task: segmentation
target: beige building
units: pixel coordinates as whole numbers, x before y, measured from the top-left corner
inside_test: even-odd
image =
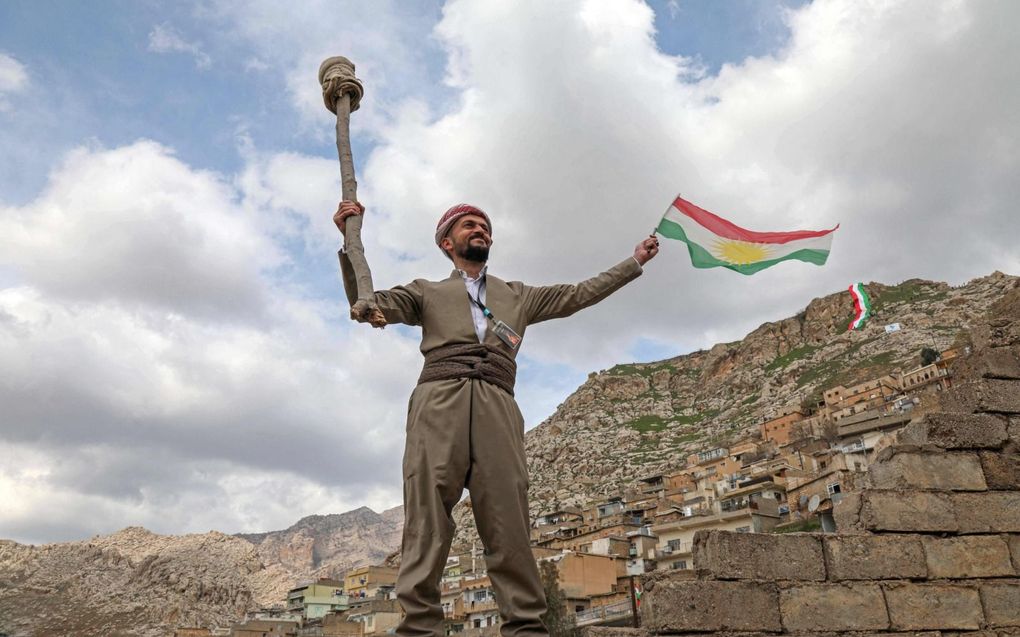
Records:
[[[391,588],[395,586],[398,569],[390,567],[378,566],[366,566],[350,570],[345,574],[343,586],[345,594],[352,599],[375,597],[379,592],[380,588]]]
[[[565,552],[559,555],[543,558],[542,561],[550,561],[556,565],[560,587],[569,601],[574,612],[587,609],[592,605],[592,598],[600,598],[616,595],[618,579],[626,576],[626,559],[612,556]]]
[[[287,612],[298,614],[305,619],[321,618],[331,611],[347,609],[348,604],[347,598],[343,593],[343,583],[337,580],[321,579],[314,583],[292,589],[288,592],[287,601]]]
[[[365,635],[384,634],[396,628],[400,621],[401,615],[401,610],[396,600],[382,599],[373,599],[367,602],[354,606],[342,614],[343,619],[349,623],[357,623],[363,626],[361,633]]]
[[[806,416],[798,409],[767,420],[758,427],[763,441],[772,442],[777,445],[785,445],[790,441],[792,432],[795,430],[795,424],[805,419]]]
[[[694,533],[703,530],[724,530],[740,532],[768,532],[779,522],[778,502],[769,498],[756,498],[753,507],[740,508],[730,511],[696,515],[665,524],[652,526],[652,530],[658,538],[656,553],[657,570],[688,569],[693,568],[692,552]]]

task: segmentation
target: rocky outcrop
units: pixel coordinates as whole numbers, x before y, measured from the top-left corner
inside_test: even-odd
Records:
[[[116,533],[81,542],[31,546],[0,540],[0,632],[16,637],[71,635],[78,637],[164,637],[182,625],[227,626],[242,619],[247,611],[281,604],[289,590],[301,582],[325,576],[338,577],[349,567],[380,563],[399,546],[403,515],[400,507],[378,514],[366,507],[342,514],[306,517],[285,531],[232,536],[217,532],[179,536],[158,535],[140,527],[130,527]]]
[[[254,534],[241,534],[237,536],[254,544],[262,560],[268,564],[279,564],[296,580],[323,577],[340,577],[350,568],[381,563],[391,553],[399,547],[403,520],[403,507],[396,507],[378,514],[365,506],[343,514],[314,515],[303,518],[286,530]]]
[[[254,546],[246,541],[217,532],[182,536],[161,536],[133,526],[112,535],[86,541],[38,546],[28,546],[0,540],[0,630],[14,637],[42,635],[123,635],[163,637],[180,624],[226,625],[243,617],[246,611],[282,600],[292,581],[280,566],[264,566]]]
[[[892,286],[869,282],[866,287],[873,300],[874,316],[863,330],[847,332],[852,313],[851,295],[843,291],[812,300],[802,312],[783,320],[763,324],[740,341],[715,345],[711,349],[653,363],[620,365],[591,375],[547,420],[526,434],[532,515],[564,505],[578,505],[631,486],[640,477],[682,467],[688,455],[709,446],[721,446],[752,431],[780,408],[818,399],[823,388],[838,384],[849,384],[895,370],[917,367],[921,350],[926,347],[946,348],[967,341],[967,326],[986,313],[989,307],[1017,284],[1017,278],[996,272],[958,287],[914,279]],[[477,538],[467,500],[455,509],[458,543],[467,543]],[[899,322],[903,330],[886,335],[885,324]]]

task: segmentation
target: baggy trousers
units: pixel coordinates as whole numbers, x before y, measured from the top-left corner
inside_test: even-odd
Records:
[[[402,637],[441,637],[445,635],[439,587],[455,528],[451,513],[465,486],[469,489],[475,521],[485,549],[485,560],[503,622],[501,629],[502,637],[527,637],[548,635],[539,618],[546,610],[546,601],[539,573],[530,548],[530,523],[527,499],[528,478],[524,447],[524,420],[513,397],[489,382],[473,379],[430,381],[417,386],[410,399],[403,466],[404,522],[401,564],[395,591],[406,616],[395,632]]]

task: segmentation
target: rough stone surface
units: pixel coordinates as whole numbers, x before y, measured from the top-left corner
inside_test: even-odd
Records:
[[[848,534],[861,533],[865,532],[863,521],[861,518],[863,499],[859,493],[850,493],[845,495],[840,501],[834,504],[833,511],[833,516],[837,531],[841,534]]]
[[[652,632],[686,632],[732,630],[778,632],[782,628],[779,611],[778,592],[776,584],[729,581],[704,581],[663,579],[656,582],[651,589],[647,588],[642,597],[641,614],[642,626]]]
[[[979,374],[984,378],[1016,380],[1020,378],[1020,359],[1015,352],[1008,348],[991,348],[977,354],[977,359],[972,363]]]
[[[814,580],[819,581],[826,579],[825,567],[820,537],[808,534],[788,534],[776,535],[711,531],[697,533],[694,540],[693,553],[694,566],[698,574],[717,579]]]
[[[1020,535],[1016,534],[1012,534],[1007,536],[1006,535],[1008,545],[1010,549],[1013,565],[1017,573],[1020,574]]]
[[[916,536],[848,535],[850,536],[831,535],[824,538],[826,563],[829,579],[833,581],[923,578],[927,575],[925,557],[920,538]]]
[[[888,628],[890,623],[881,588],[875,584],[816,584],[795,586],[780,591],[780,606],[784,628],[788,631],[822,631],[838,626],[846,630],[883,630]]]
[[[1020,627],[1020,582],[1014,580],[1010,581],[984,583],[981,587],[981,597],[984,605],[985,613],[988,624],[995,627],[1010,626]]]
[[[648,631],[642,628],[624,627],[614,627],[591,626],[580,628],[580,637],[649,637]]]
[[[888,586],[884,593],[893,630],[924,630],[933,629],[956,630],[975,630],[981,627],[984,617],[980,598],[977,590],[973,587],[929,584],[902,584]]]
[[[869,471],[869,481],[875,489],[916,489],[978,491],[987,489],[981,463],[974,452],[960,452],[954,453],[921,451],[918,447],[906,446],[894,446],[881,450]]]
[[[923,543],[929,579],[950,579],[1010,576],[1014,574],[1009,548],[1004,538],[1000,536],[961,536],[948,538],[924,537]]]
[[[957,509],[949,494],[919,491],[876,491],[864,491],[861,515],[861,521],[866,529],[880,531],[921,532],[957,532],[961,525],[957,518]],[[983,494],[957,494],[960,495],[987,495]]]
[[[986,481],[989,489],[1020,490],[1020,454],[1012,442],[1001,452],[980,452],[980,458]]]
[[[971,381],[955,387],[949,390],[943,401],[943,407],[952,406],[958,413],[987,413],[1020,414],[1020,394],[1011,380],[984,379],[979,381]]]
[[[987,414],[960,414],[939,412],[929,414],[920,420],[912,422],[899,433],[898,437],[901,444],[924,445],[932,445],[946,449],[991,448],[996,449],[1001,447],[1007,439],[1006,422],[1000,417]]]
[[[990,491],[981,493],[961,493],[951,494],[958,518],[960,533],[1020,533],[1020,491]]]

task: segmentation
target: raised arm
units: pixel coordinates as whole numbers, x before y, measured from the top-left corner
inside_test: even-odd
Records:
[[[400,286],[384,291],[375,291],[373,297],[388,323],[401,323],[411,325],[420,325],[421,321],[420,314],[422,293],[420,284],[416,281],[404,286]],[[345,293],[352,307],[358,299],[358,284],[351,262],[342,248],[338,254]],[[346,218],[356,214],[362,215],[365,207],[356,202],[343,201],[334,215],[334,221],[343,236]]]
[[[565,284],[536,287],[524,286],[523,295],[529,325],[550,319],[566,317],[582,309],[598,303],[623,286],[641,275],[643,265],[657,254],[658,242],[654,237],[650,237],[637,244],[633,255],[601,274],[576,284]]]

